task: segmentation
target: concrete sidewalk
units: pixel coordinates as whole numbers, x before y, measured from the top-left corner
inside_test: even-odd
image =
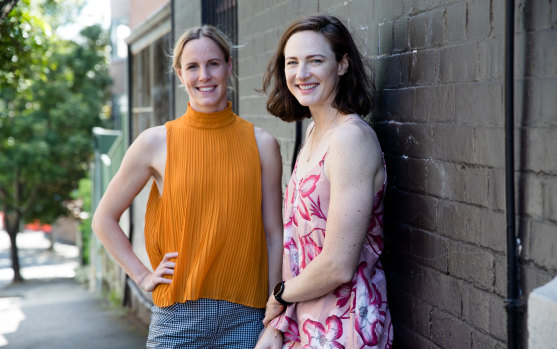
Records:
[[[112,306],[107,301],[97,297],[74,279],[78,256],[76,246],[55,243],[54,251],[48,251],[49,242],[42,233],[26,232],[19,234],[18,239],[23,276],[27,282],[15,285],[10,283],[13,274],[9,254],[9,240],[6,232],[0,230],[0,348],[55,348],[59,349],[118,348],[144,348],[147,334],[147,326],[134,317],[127,314],[124,308]]]

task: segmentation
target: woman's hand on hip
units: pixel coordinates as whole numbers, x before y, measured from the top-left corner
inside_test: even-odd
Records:
[[[172,282],[172,278],[165,278],[166,275],[173,275],[176,264],[170,260],[178,257],[178,252],[171,252],[164,255],[163,259],[155,270],[155,271],[146,273],[138,282],[139,286],[146,292],[151,292],[155,289],[158,284],[169,284]]]

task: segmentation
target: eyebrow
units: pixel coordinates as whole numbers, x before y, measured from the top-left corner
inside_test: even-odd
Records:
[[[313,55],[309,55],[305,57],[305,59],[309,59],[318,57],[323,58],[328,58],[324,55],[318,54],[311,54]],[[289,56],[290,57],[285,57],[285,60],[292,59],[297,59],[297,57]]]
[[[213,57],[215,58],[211,58],[206,61],[208,62],[213,61],[217,61],[222,62],[223,60],[217,57]],[[197,64],[200,62],[196,61],[191,61],[186,63],[184,64],[186,65],[193,64]]]

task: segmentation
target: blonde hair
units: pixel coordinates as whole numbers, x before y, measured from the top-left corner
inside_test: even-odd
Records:
[[[176,73],[181,69],[181,55],[186,44],[190,41],[204,37],[211,39],[221,50],[224,54],[225,62],[230,62],[231,58],[231,43],[227,36],[217,28],[211,25],[204,25],[199,27],[194,27],[189,29],[181,35],[176,44],[173,51],[173,66]]]

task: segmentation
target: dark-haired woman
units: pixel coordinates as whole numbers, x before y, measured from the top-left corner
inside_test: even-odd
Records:
[[[385,276],[379,260],[383,247],[383,200],[386,183],[386,172],[381,149],[375,133],[361,116],[369,114],[373,106],[373,87],[356,46],[348,30],[337,18],[323,15],[303,18],[293,23],[282,36],[278,49],[267,70],[263,85],[269,96],[267,107],[270,113],[286,121],[312,119],[284,198],[284,230],[283,281],[277,284],[268,301],[264,322],[266,329],[256,348],[276,348],[284,335],[284,348],[388,348],[392,346],[393,331],[387,301]]]

